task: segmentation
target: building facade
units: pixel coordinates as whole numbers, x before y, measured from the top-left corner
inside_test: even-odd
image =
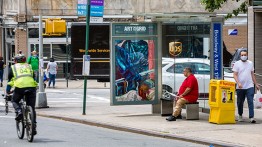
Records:
[[[3,56],[6,62],[11,64],[12,58],[17,52],[18,50],[22,50],[25,55],[29,56],[32,50],[38,50],[38,17],[40,13],[45,18],[64,18],[67,22],[68,35],[60,37],[44,37],[43,45],[44,53],[44,61],[47,62],[50,57],[55,57],[58,64],[63,66],[60,66],[59,73],[60,77],[63,77],[65,71],[64,66],[67,61],[68,59],[65,49],[71,42],[70,30],[73,22],[85,22],[85,18],[77,16],[77,8],[78,0],[21,0],[1,0],[1,10],[0,47],[0,56]],[[157,0],[104,0],[104,22],[117,21],[146,21],[147,18],[147,14],[166,14],[190,12],[193,13],[206,13],[204,6],[200,5],[201,0],[164,0],[160,2]],[[247,31],[246,16],[244,15],[236,20],[232,19],[226,21],[224,29],[224,38],[225,44],[229,52],[234,53],[235,48],[243,47],[247,47]],[[235,8],[239,7],[240,3],[232,2],[231,1],[222,7],[224,8],[215,13],[222,15],[232,11]],[[227,31],[234,29],[238,31],[238,35],[229,35]],[[241,24],[235,23],[241,20]]]

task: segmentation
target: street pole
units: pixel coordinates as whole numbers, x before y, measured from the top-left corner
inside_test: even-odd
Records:
[[[43,64],[44,66],[43,59],[43,43],[42,28],[43,28],[42,25],[42,16],[40,13],[39,18],[39,60],[40,58],[39,63],[39,92],[37,93],[36,102],[36,108],[48,108],[47,103],[46,93],[44,92],[43,81]]]
[[[85,55],[89,54],[88,53],[89,41],[89,28],[90,12],[90,1],[92,0],[88,0],[86,10],[87,11],[86,14],[87,14],[86,17],[86,42],[85,51]],[[88,77],[84,76],[84,93],[83,97],[84,95],[83,100],[83,111],[82,115],[86,115],[86,94],[87,82],[87,78]]]
[[[68,89],[68,29],[67,31],[68,27],[67,29],[68,23],[67,21],[66,24],[66,52],[67,56],[66,61],[66,75],[67,87]]]

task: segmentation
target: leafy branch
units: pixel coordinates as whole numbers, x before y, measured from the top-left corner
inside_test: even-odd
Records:
[[[204,5],[205,5],[205,10],[209,11],[210,12],[214,12],[214,11],[219,9],[222,8],[223,4],[227,3],[229,1],[227,0],[201,0],[201,4]],[[242,2],[239,8],[233,10],[232,13],[228,13],[226,17],[224,18],[226,19],[231,18],[233,15],[236,16],[240,13],[243,12],[241,13],[246,13],[248,8],[248,4],[247,0],[243,2]],[[234,1],[238,2],[241,0],[231,0]]]

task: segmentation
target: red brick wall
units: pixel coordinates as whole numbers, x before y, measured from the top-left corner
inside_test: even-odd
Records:
[[[27,35],[26,31],[18,29],[16,30],[15,39],[15,50],[17,54],[18,52],[18,50],[22,50],[23,54],[27,56]]]
[[[236,48],[240,48],[242,47],[247,48],[247,27],[246,25],[243,25],[239,26],[223,26],[223,39],[228,51],[233,54],[234,53]],[[228,35],[228,29],[237,29],[238,31],[238,35]]]

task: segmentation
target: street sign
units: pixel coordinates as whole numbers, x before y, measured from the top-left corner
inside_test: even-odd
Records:
[[[77,12],[78,16],[86,16],[87,12],[87,7],[86,9],[87,5],[87,0],[78,0],[77,8]]]
[[[238,30],[236,29],[228,29],[228,35],[238,35]]]
[[[103,17],[90,17],[90,23],[103,23]]]
[[[213,61],[212,61],[214,66],[213,71],[214,79],[221,79],[222,77],[222,54],[223,56],[222,51],[222,46],[221,46],[223,30],[222,29],[222,24],[220,23],[215,22],[214,24],[213,22],[212,32],[213,30]]]
[[[90,8],[90,16],[93,17],[103,17],[103,12],[104,6],[91,5]]]
[[[102,23],[103,21],[104,5],[104,0],[91,0],[90,3],[90,23]]]
[[[83,70],[81,71],[83,71],[82,75],[84,76],[88,76],[90,73],[90,55],[83,55]]]

